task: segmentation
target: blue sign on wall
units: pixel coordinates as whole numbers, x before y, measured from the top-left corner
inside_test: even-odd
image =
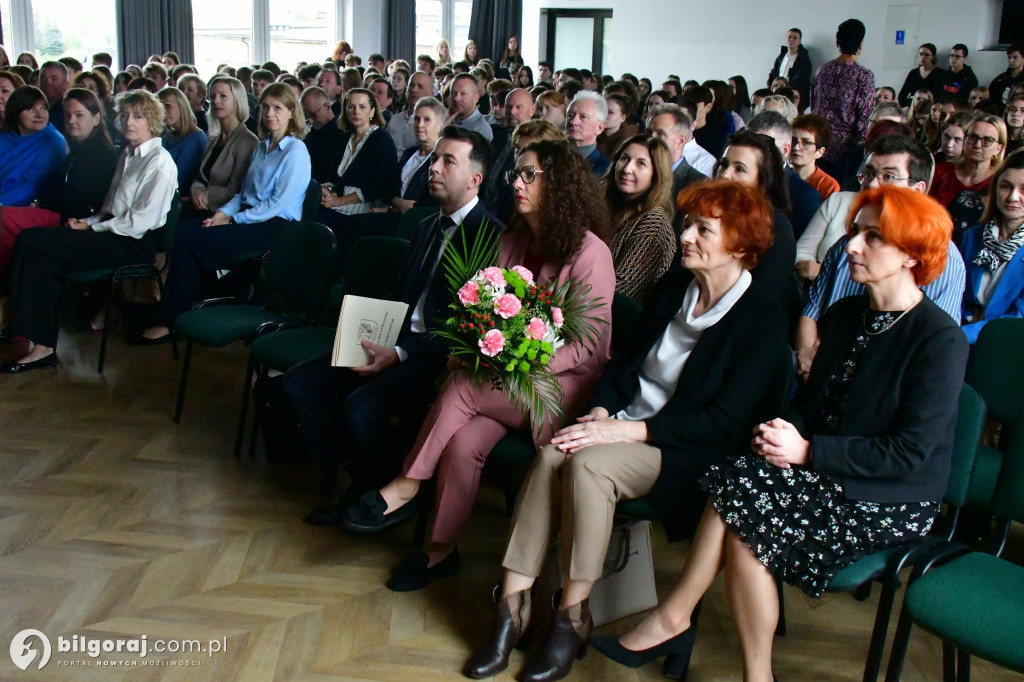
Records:
[[[896,33],[895,45],[903,45],[905,42],[905,30],[898,30]]]

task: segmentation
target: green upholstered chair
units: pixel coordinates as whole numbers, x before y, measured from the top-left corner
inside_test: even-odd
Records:
[[[333,234],[326,226],[312,222],[281,221],[270,250],[262,262],[261,278],[269,293],[268,306],[235,303],[233,299],[215,299],[201,303],[194,309],[179,316],[176,321],[177,331],[186,339],[186,345],[174,418],[179,423],[183,406],[193,345],[197,343],[211,347],[221,347],[238,340],[250,342],[259,335],[263,327],[292,319],[305,319],[314,317],[322,310],[327,293],[330,269],[336,246]],[[249,398],[246,390],[243,401]]]
[[[911,629],[914,624],[943,640],[944,679],[965,682],[970,679],[970,661],[972,654],[1019,673],[1024,673],[1024,567],[1000,558],[1007,541],[1010,523],[1024,523],[1024,439],[1020,436],[1024,421],[1023,415],[1014,423],[1015,435],[1006,446],[995,489],[991,507],[997,522],[989,552],[972,552],[962,543],[947,543],[918,565],[910,578],[893,645],[886,680],[899,680]]]
[[[258,337],[252,342],[244,391],[248,391],[255,373],[265,378],[270,370],[284,372],[302,362],[331,352],[334,342],[337,321],[342,299],[346,294],[373,298],[387,298],[394,295],[409,248],[409,241],[394,237],[367,236],[355,241],[351,255],[348,275],[343,282],[332,289],[327,313],[322,316],[322,324],[310,324],[305,320],[287,322]],[[236,438],[236,455],[240,452],[247,414],[247,401],[243,400],[243,410],[240,416]],[[258,424],[254,423],[250,446],[250,454],[254,453]],[[335,306],[335,289],[338,297]]]
[[[420,223],[427,218],[439,212],[439,207],[435,206],[422,207],[414,206],[403,213],[399,222],[397,236],[411,242]]]
[[[306,222],[315,221],[321,204],[321,191],[320,184],[315,180],[311,179],[306,191],[302,208],[301,219]]]
[[[170,207],[166,216],[165,225],[142,238],[152,240],[154,253],[164,252],[165,256],[162,266],[158,267],[153,261],[114,268],[100,268],[73,272],[65,276],[65,281],[70,284],[87,284],[107,279],[110,285],[105,306],[104,319],[98,363],[97,372],[102,374],[109,334],[111,313],[117,284],[122,281],[132,279],[148,279],[156,281],[161,300],[163,296],[163,277],[169,267],[173,251],[176,245],[181,202],[177,188],[172,195]],[[172,342],[173,358],[178,359],[177,344]]]

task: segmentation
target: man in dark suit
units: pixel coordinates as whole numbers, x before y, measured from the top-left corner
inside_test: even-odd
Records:
[[[504,143],[498,152],[493,165],[485,180],[481,196],[486,206],[503,221],[509,220],[514,209],[514,196],[511,187],[504,179],[506,172],[515,168],[515,150],[511,134],[508,134]],[[535,112],[534,100],[528,91],[520,88],[509,91],[505,97],[503,109],[510,133],[521,123],[531,120]]]
[[[684,146],[692,137],[692,120],[683,108],[674,104],[664,104],[653,107],[647,120],[646,129],[650,134],[666,143],[672,158],[673,180],[673,199],[684,189],[692,183],[707,179],[705,175],[693,168],[685,159],[683,153]]]
[[[597,178],[603,176],[610,166],[610,161],[597,150],[597,138],[604,129],[608,112],[607,103],[601,95],[595,92],[584,90],[577,93],[567,109],[565,131],[569,141],[588,162]]]
[[[440,215],[425,220],[414,237],[396,291],[396,298],[409,303],[410,309],[394,349],[363,342],[371,360],[366,366],[348,369],[331,367],[329,355],[317,358],[288,371],[283,383],[314,457],[330,477],[341,461],[350,461],[353,484],[337,504],[315,510],[304,519],[312,525],[334,525],[340,523],[345,508],[356,501],[363,492],[381,487],[398,474],[403,458],[429,404],[436,396],[435,379],[446,369],[447,348],[429,334],[452,298],[440,264],[443,242],[461,223],[468,239],[475,238],[484,223],[496,229],[504,228],[478,201],[479,188],[490,166],[490,145],[481,135],[469,129],[447,126],[437,144],[430,168],[429,192],[440,203]],[[403,427],[395,428],[395,417]]]
[[[337,125],[337,117],[332,110],[327,92],[316,86],[311,86],[303,91],[300,100],[309,130],[303,141],[310,155],[313,179],[320,183],[329,182],[335,175],[339,159],[333,154],[341,133]]]

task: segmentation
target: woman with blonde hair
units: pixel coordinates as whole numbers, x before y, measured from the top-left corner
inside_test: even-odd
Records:
[[[959,158],[941,163],[936,166],[929,194],[941,204],[947,207],[963,190],[982,191],[987,189],[990,181],[1003,159],[1007,141],[1006,126],[1002,119],[994,115],[986,114],[975,117],[968,127],[964,140],[963,150]]]
[[[675,211],[672,195],[673,180],[671,154],[662,139],[635,134],[621,143],[613,155],[610,168],[605,177],[605,199],[611,212],[613,233],[609,241],[616,272],[616,292],[626,295],[644,306],[649,302],[654,289],[671,264],[676,250],[675,237],[671,221]]]
[[[437,66],[447,65],[452,63],[451,53],[449,44],[447,40],[441,39],[436,48],[436,62]]]
[[[560,130],[564,130],[566,119],[567,102],[564,94],[556,90],[549,90],[538,96],[535,103],[536,110],[540,115],[540,117],[551,122],[554,126]]]
[[[164,147],[171,155],[178,169],[179,188],[180,196],[189,196],[191,186],[197,174],[207,140],[207,134],[198,128],[192,109],[185,95],[175,87],[168,86],[161,90],[157,95],[164,106],[165,116],[165,131],[162,137]]]

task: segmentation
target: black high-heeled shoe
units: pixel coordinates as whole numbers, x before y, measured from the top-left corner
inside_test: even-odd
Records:
[[[591,637],[590,642],[595,649],[613,661],[630,668],[639,668],[663,656],[667,657],[663,666],[663,675],[668,678],[685,680],[695,639],[697,624],[699,618],[700,604],[691,615],[691,624],[688,629],[650,648],[636,651],[625,648],[620,644],[617,636]]]

